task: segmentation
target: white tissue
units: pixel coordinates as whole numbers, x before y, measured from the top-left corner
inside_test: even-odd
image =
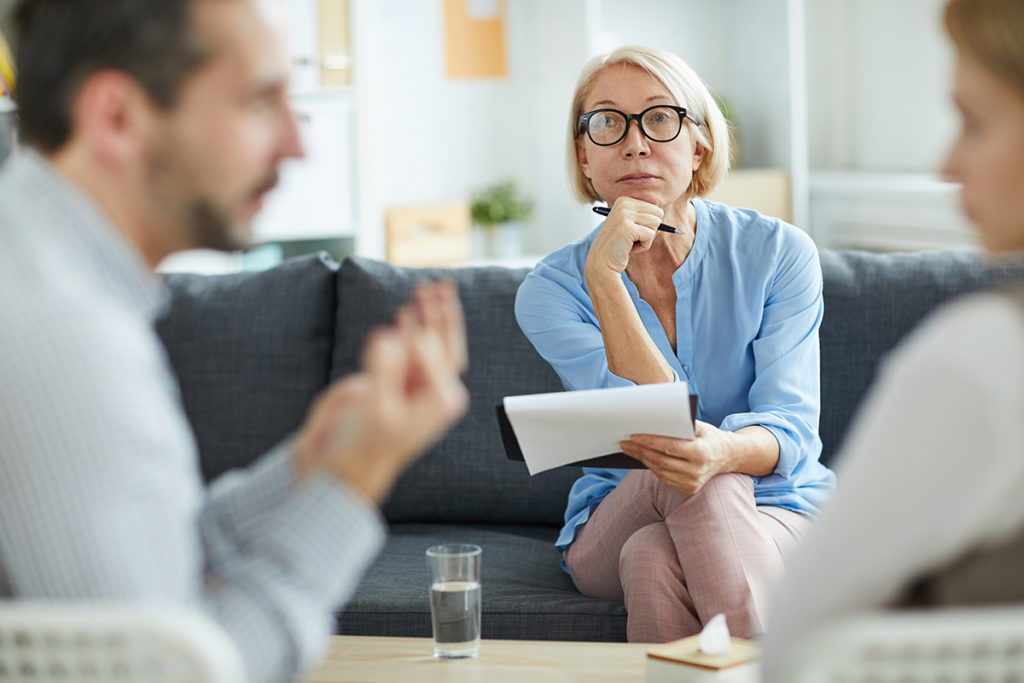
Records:
[[[730,635],[724,614],[720,613],[710,619],[699,634],[699,648],[701,652],[711,655],[728,655],[731,651],[731,640]]]

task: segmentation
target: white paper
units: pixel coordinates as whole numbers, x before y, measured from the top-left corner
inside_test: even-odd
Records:
[[[701,652],[711,655],[728,655],[731,651],[731,640],[725,615],[720,613],[713,616],[699,633],[699,648]]]
[[[690,439],[695,437],[690,413],[688,385],[684,382],[677,382],[605,389],[560,392],[509,397],[504,398],[504,408],[515,433],[531,475],[581,460],[620,452],[620,442],[640,433]]]

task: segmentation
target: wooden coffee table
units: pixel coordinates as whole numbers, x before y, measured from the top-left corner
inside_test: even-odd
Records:
[[[645,675],[645,652],[651,645],[622,643],[482,640],[479,656],[470,659],[450,660],[435,659],[432,654],[432,640],[427,638],[369,637],[365,636],[333,636],[325,661],[302,679],[307,683],[431,683],[435,682],[490,683],[554,682],[563,683],[643,683]]]

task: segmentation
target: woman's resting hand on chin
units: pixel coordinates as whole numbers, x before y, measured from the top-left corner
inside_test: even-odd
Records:
[[[663,209],[651,203],[621,195],[614,203],[599,233],[591,246],[586,265],[586,276],[588,280],[594,275],[620,274],[627,268],[631,253],[648,250],[657,233],[657,229],[664,215]]]

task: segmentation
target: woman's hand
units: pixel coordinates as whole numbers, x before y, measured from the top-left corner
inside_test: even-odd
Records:
[[[592,275],[619,274],[625,271],[632,253],[649,249],[657,233],[657,228],[664,215],[663,209],[651,203],[621,195],[612,205],[611,210],[591,247],[585,268],[585,276],[589,280]]]
[[[727,433],[707,423],[695,421],[695,438],[691,440],[644,434],[631,435],[631,439],[620,443],[623,452],[641,462],[663,482],[686,494],[695,494],[716,474],[730,471],[730,451]]]
[[[635,434],[628,440],[619,443],[623,453],[640,461],[663,482],[687,494],[696,494],[714,475],[725,472],[741,473],[755,476],[768,476],[774,472],[779,460],[779,448],[777,438],[763,426],[753,425],[734,431],[723,431],[712,425],[698,420],[695,424],[695,438],[691,440],[645,434]]]

